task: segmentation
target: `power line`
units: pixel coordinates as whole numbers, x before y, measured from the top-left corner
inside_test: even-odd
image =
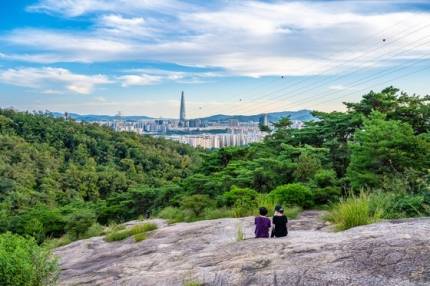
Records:
[[[424,66],[424,68],[416,70],[413,71],[402,75],[397,77],[391,78],[383,82],[380,82],[376,84],[369,87],[366,87],[353,93],[351,93],[344,95],[338,97],[334,99],[330,99],[320,102],[318,101],[320,104],[329,102],[350,96],[355,95],[359,93],[369,91],[369,88],[376,87],[380,86],[384,84],[390,83],[394,80],[404,78],[411,75],[430,69],[430,65],[426,66]],[[426,58],[425,61],[427,61],[430,59]],[[412,65],[411,65],[407,67],[414,66]]]
[[[265,95],[263,96],[265,96],[278,92],[299,84],[307,81],[308,79],[309,78],[305,78],[300,81],[279,89],[269,92],[269,94]],[[370,37],[370,38],[374,38],[374,37],[378,38],[387,33],[386,29],[381,29],[381,30],[371,36]],[[333,66],[327,64],[325,68],[327,67],[329,69],[322,70],[324,71],[320,73],[326,73],[330,71],[330,70],[334,70],[341,66],[342,66],[342,64],[336,65],[338,66],[332,67]],[[409,19],[407,18],[398,22],[394,25],[389,28],[391,29],[394,27],[398,26],[407,20]],[[260,97],[262,97],[257,94],[258,95],[253,98],[248,98],[247,101],[254,100]],[[351,59],[345,60],[346,61],[350,61],[354,60],[360,56],[358,56]],[[238,108],[233,108],[229,111],[233,111],[238,110]],[[407,30],[409,29],[405,29],[400,32],[400,34]],[[378,47],[375,49],[369,50],[372,52],[377,49],[380,47]],[[362,55],[366,53],[362,53],[361,55]],[[283,77],[281,78],[287,78],[285,77],[281,76]],[[225,108],[223,110],[225,113]]]
[[[334,78],[331,78],[318,82],[310,88],[301,90],[299,89],[292,93],[288,94],[281,94],[273,98],[274,99],[279,98],[283,98],[289,95],[291,99],[299,95],[309,91],[314,90],[318,87],[320,87],[328,83],[337,81],[338,80],[346,77],[356,73],[368,67],[363,67],[365,68],[358,69],[348,73],[339,75]],[[423,45],[422,42],[420,45],[404,50],[402,50],[398,53],[396,53],[390,56],[391,57],[399,55],[407,51],[415,49]],[[428,24],[418,29],[415,29],[414,32],[418,30],[420,30],[428,26],[430,26],[430,24]],[[269,105],[277,104],[277,102],[273,102],[275,103],[268,103],[262,106],[271,106]],[[257,106],[252,109],[247,111],[249,111],[256,110]],[[422,40],[427,38],[429,37],[425,37],[420,39],[418,40]],[[259,107],[257,108],[261,108],[261,104]],[[428,42],[424,43],[427,44]]]

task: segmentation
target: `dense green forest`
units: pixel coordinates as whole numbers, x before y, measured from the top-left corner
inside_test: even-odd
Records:
[[[369,215],[385,218],[430,215],[430,97],[403,94],[390,86],[380,92],[369,92],[357,103],[346,103],[347,112],[313,112],[318,119],[307,123],[304,129],[291,129],[288,117],[276,123],[272,132],[263,142],[245,147],[233,147],[210,151],[197,150],[175,142],[124,132],[119,133],[97,125],[55,118],[47,114],[22,113],[9,110],[0,110],[0,232],[10,231],[17,234],[34,236],[39,243],[48,238],[62,237],[66,233],[74,239],[82,237],[96,224],[108,224],[150,215],[157,215],[176,221],[235,216],[251,215],[260,204],[272,208],[276,202],[288,206],[291,211],[300,208],[326,208],[355,195],[367,201]]]

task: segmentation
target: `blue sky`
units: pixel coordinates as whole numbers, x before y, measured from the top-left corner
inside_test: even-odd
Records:
[[[259,1],[101,0],[21,0],[0,2],[0,107],[12,106],[20,110],[45,110],[100,114],[113,114],[119,111],[126,114],[172,117],[178,117],[180,91],[185,90],[188,117],[198,117],[218,113],[247,114],[308,108],[326,111],[343,110],[342,101],[354,101],[370,89],[377,90],[392,84],[405,91],[423,95],[429,93],[430,63],[430,4],[426,1]]]

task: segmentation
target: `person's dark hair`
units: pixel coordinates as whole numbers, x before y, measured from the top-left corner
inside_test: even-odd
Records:
[[[260,215],[264,215],[263,216],[267,215],[268,211],[265,207],[260,207],[259,210]]]
[[[277,210],[277,211],[282,214],[284,213],[284,209],[282,207]]]
[[[278,211],[283,208],[282,207],[281,205],[276,205],[275,207],[275,211],[280,212]]]

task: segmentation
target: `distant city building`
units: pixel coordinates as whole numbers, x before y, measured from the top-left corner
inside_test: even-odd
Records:
[[[212,121],[199,119],[186,119],[185,101],[183,90],[181,93],[179,119],[147,119],[129,120],[122,116],[120,112],[111,120],[107,121],[94,121],[101,125],[108,126],[117,131],[132,132],[166,138],[188,144],[195,147],[210,149],[220,148],[230,146],[242,146],[262,141],[268,133],[261,130],[261,125],[269,127],[268,114],[260,114],[259,122],[251,121],[244,122],[237,119],[217,120]],[[303,121],[292,121],[292,128],[303,128]],[[67,113],[63,116],[67,119]]]
[[[185,102],[184,93],[182,90],[181,95],[180,111],[179,122],[179,126],[184,127],[186,126],[186,117]]]
[[[259,123],[260,125],[264,126],[268,126],[269,124],[268,118],[268,114],[263,114],[260,116]]]

